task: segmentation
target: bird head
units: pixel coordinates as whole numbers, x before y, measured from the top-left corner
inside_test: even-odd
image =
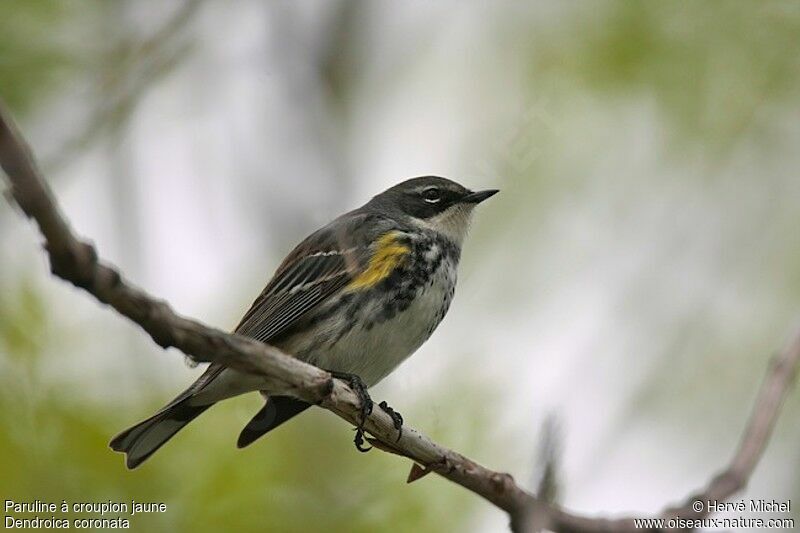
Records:
[[[500,191],[493,189],[483,190],[475,192],[451,180],[435,176],[425,176],[410,179],[392,187],[373,198],[367,205],[403,218],[411,224],[421,228],[435,231],[447,237],[457,244],[461,244],[468,230],[474,207]]]

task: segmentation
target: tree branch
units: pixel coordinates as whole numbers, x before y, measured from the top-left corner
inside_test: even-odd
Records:
[[[115,268],[99,260],[94,247],[75,236],[38,169],[28,146],[18,131],[5,107],[0,102],[0,163],[10,182],[10,197],[28,217],[34,220],[43,236],[53,274],[88,292],[137,324],[161,347],[176,347],[197,362],[219,362],[238,370],[258,374],[269,380],[269,389],[315,403],[355,425],[359,419],[359,399],[349,387],[326,372],[287,355],[273,347],[239,335],[226,333],[175,313],[169,305],[128,283]],[[399,440],[391,418],[378,408],[367,419],[365,428],[372,435],[378,448],[409,458],[423,468],[412,470],[410,481],[431,470],[486,499],[509,514],[512,530],[522,532],[547,530],[584,533],[642,531],[635,527],[634,518],[607,519],[583,517],[543,501],[519,486],[509,474],[493,471],[452,450],[447,449],[406,425]],[[737,452],[728,468],[713,479],[707,488],[691,497],[685,504],[665,510],[663,517],[700,517],[706,515],[692,510],[692,502],[697,499],[723,500],[744,487],[766,446],[783,402],[790,388],[800,360],[800,339],[800,334],[772,363]]]

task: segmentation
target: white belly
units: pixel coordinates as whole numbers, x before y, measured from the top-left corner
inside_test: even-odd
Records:
[[[455,266],[448,264],[442,266],[428,288],[420,292],[408,308],[387,321],[378,323],[369,329],[362,325],[357,325],[330,348],[316,355],[312,362],[321,368],[355,374],[362,378],[366,386],[373,386],[383,379],[421,346],[430,336],[441,321],[448,309],[455,284]],[[372,304],[362,311],[363,317],[373,316],[380,311]],[[366,320],[361,319],[358,324],[365,324]]]

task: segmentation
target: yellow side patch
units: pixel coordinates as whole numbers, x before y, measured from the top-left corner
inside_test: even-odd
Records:
[[[371,287],[375,285],[390,275],[394,269],[403,261],[405,257],[410,251],[409,247],[399,242],[398,238],[399,232],[389,232],[380,237],[377,241],[376,245],[376,249],[369,261],[367,268],[348,285],[348,289],[363,289]]]

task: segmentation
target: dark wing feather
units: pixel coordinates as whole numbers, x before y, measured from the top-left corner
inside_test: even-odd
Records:
[[[254,302],[237,327],[234,332],[265,342],[270,341],[293,324],[296,320],[350,283],[361,270],[365,262],[361,255],[367,252],[345,244],[349,240],[326,230],[322,230],[308,238],[289,255],[264,290]]]
[[[351,279],[343,254],[338,253],[317,252],[318,255],[312,254],[298,259],[279,272],[256,300],[236,328],[236,332],[265,342],[274,336],[295,319],[344,286]]]

